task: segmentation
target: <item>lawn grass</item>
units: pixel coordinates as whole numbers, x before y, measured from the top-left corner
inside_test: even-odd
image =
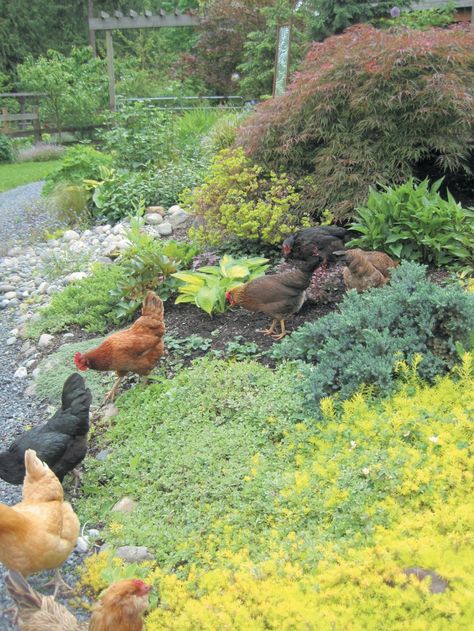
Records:
[[[54,160],[43,162],[28,162],[9,164],[4,164],[0,165],[0,193],[9,190],[18,186],[43,179],[53,170],[59,165],[60,161]]]

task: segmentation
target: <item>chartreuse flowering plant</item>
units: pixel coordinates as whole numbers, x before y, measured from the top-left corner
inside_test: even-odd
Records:
[[[157,456],[166,444],[166,461],[144,457],[133,463],[133,430],[121,444],[114,444],[114,459],[109,459],[111,481],[125,463],[140,469],[140,475],[124,475],[119,490],[140,497],[139,507],[132,517],[114,515],[113,521],[121,520],[124,528],[115,533],[116,543],[133,540],[153,549],[159,564],[146,577],[159,588],[159,602],[147,616],[146,630],[292,630],[307,629],[330,630],[401,629],[409,625],[420,630],[470,629],[474,615],[474,577],[473,434],[474,385],[472,356],[468,352],[453,373],[428,386],[416,373],[420,358],[397,364],[400,385],[389,398],[375,398],[369,389],[361,389],[345,402],[323,397],[318,415],[304,418],[296,385],[300,379],[298,368],[287,364],[274,372],[253,362],[230,363],[204,360],[153,391],[128,393],[110,436],[131,427],[132,410],[134,429],[153,433]],[[182,482],[180,492],[172,486],[169,470],[177,458]],[[114,489],[102,485],[89,501],[99,505],[97,497]],[[228,387],[239,378],[241,393],[230,397]],[[225,436],[235,436],[234,453],[225,447]],[[105,466],[99,462],[89,474],[87,484]],[[154,478],[158,478],[162,494],[153,497]],[[199,497],[189,490],[194,484],[201,489]],[[187,466],[182,452],[192,450]],[[217,491],[229,480],[224,496]],[[247,448],[236,457],[237,444]],[[175,435],[173,427],[180,418],[182,423]],[[206,374],[208,393],[202,392]]]

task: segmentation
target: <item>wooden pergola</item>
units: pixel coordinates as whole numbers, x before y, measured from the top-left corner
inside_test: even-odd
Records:
[[[128,15],[124,15],[121,11],[115,11],[112,16],[108,12],[101,11],[99,17],[89,17],[88,21],[91,45],[95,46],[95,33],[98,31],[105,31],[106,41],[107,65],[109,81],[109,105],[111,110],[115,111],[116,107],[114,62],[113,39],[112,34],[114,30],[137,29],[172,27],[191,27],[199,25],[201,19],[196,14],[191,13],[182,14],[176,9],[173,14],[166,14],[162,9],[155,15],[150,11],[145,11],[144,14],[138,14],[135,10],[130,10]]]

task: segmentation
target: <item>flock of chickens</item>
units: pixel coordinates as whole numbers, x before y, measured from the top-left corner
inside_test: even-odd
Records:
[[[97,603],[88,624],[80,624],[71,613],[54,599],[62,581],[58,569],[74,549],[80,532],[79,521],[70,504],[64,500],[62,481],[67,473],[74,472],[86,455],[91,395],[81,375],[74,373],[64,383],[60,408],[44,425],[31,429],[18,437],[0,457],[0,477],[12,484],[22,484],[22,502],[10,507],[0,503],[0,560],[9,570],[6,580],[7,587],[16,604],[16,620],[21,630],[75,631],[88,629],[92,631],[143,631],[143,619],[150,587],[140,580],[119,581],[108,588]],[[263,332],[278,340],[286,334],[285,319],[301,308],[314,271],[340,259],[347,262],[343,275],[346,287],[360,291],[385,284],[389,278],[389,270],[397,264],[384,253],[345,249],[345,244],[351,236],[346,229],[335,226],[307,228],[283,241],[282,251],[285,258],[299,261],[295,270],[257,278],[228,292],[227,299],[233,305],[240,305],[250,311],[264,313],[272,318],[272,325]],[[93,350],[74,356],[75,365],[80,370],[116,371],[117,380],[105,400],[113,401],[123,377],[131,371],[146,380],[164,352],[163,336],[165,332],[163,302],[150,290],[144,300],[141,316],[129,328],[112,334]],[[54,596],[45,597],[35,592],[24,578],[46,569],[56,569]],[[280,334],[274,329],[280,323]]]

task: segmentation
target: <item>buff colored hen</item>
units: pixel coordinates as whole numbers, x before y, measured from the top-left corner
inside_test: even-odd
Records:
[[[63,488],[57,477],[36,455],[34,450],[28,449],[25,453],[25,466],[26,472],[22,491],[23,497],[21,502],[11,507],[0,503],[0,560],[9,570],[17,570],[25,576],[48,569],[56,569],[55,594],[61,581],[57,568],[69,557],[76,544],[80,529],[79,521],[70,504],[64,501]]]

